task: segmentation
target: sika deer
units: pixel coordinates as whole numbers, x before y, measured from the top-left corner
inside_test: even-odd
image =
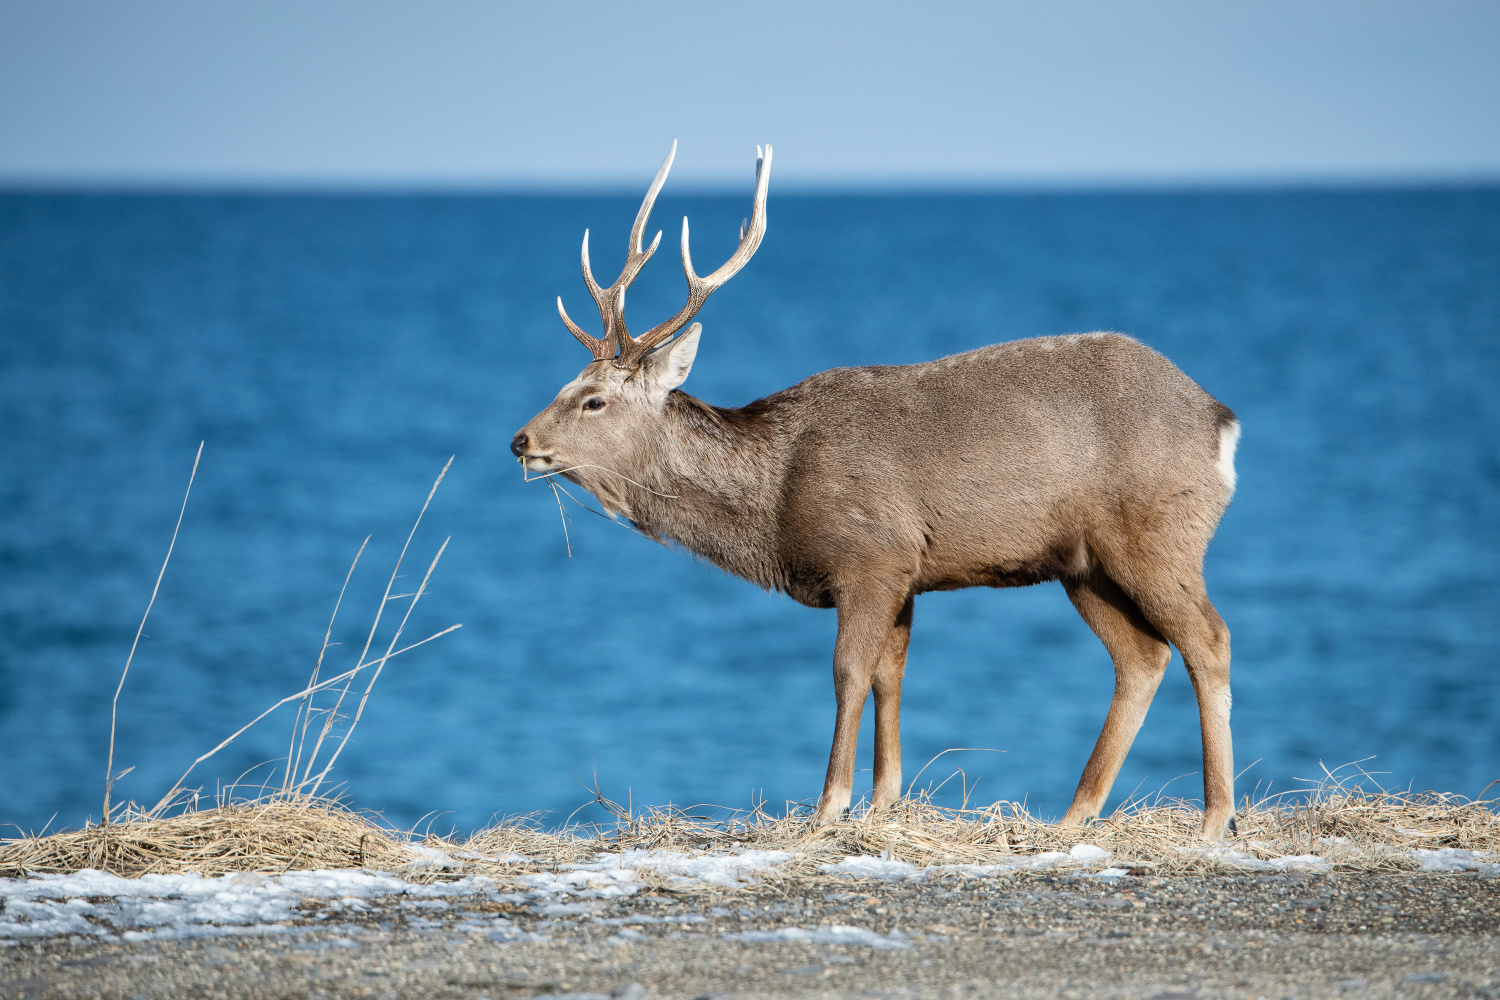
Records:
[[[1094,333],[1008,342],[921,364],[833,369],[736,410],[711,406],[678,390],[692,365],[702,327],[697,322],[677,337],[711,293],[748,262],[764,237],[771,148],[758,161],[752,216],[730,261],[704,278],[694,273],[684,218],[681,251],[690,296],[677,315],[636,338],[625,330],[624,293],[661,241],[641,249],[647,218],[675,156],[675,142],[636,216],[623,273],[605,290],[592,278],[585,232],[582,275],[602,317],[603,337],[587,335],[557,302],[564,324],[595,357],[513,440],[512,449],[529,472],[568,477],[652,538],[677,542],[737,576],[839,614],[833,666],[837,713],[828,773],[813,821],[832,822],[850,805],[857,729],[865,697],[873,689],[876,717],[873,807],[888,808],[901,797],[898,706],[916,594],[973,586],[1012,587],[1059,579],[1078,612],[1108,648],[1117,674],[1112,704],[1063,824],[1077,824],[1098,815],[1176,645],[1197,693],[1204,750],[1205,836],[1217,839],[1233,826],[1229,633],[1207,596],[1202,574],[1203,555],[1234,489],[1235,416],[1159,354],[1122,334]]]

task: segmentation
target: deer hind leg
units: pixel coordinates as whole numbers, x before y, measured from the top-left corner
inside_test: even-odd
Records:
[[[1080,615],[1105,645],[1113,660],[1116,676],[1115,689],[1104,725],[1080,779],[1072,804],[1062,819],[1061,826],[1076,825],[1098,816],[1147,712],[1170,658],[1170,647],[1133,602],[1113,581],[1097,570],[1085,577],[1065,582],[1065,590]]]
[[[1232,741],[1230,727],[1230,633],[1207,596],[1200,569],[1195,566],[1172,572],[1166,568],[1149,568],[1141,578],[1121,582],[1154,627],[1180,651],[1193,685],[1199,709],[1203,745],[1205,814],[1201,835],[1216,840],[1233,830],[1234,810]]]
[[[871,691],[888,647],[889,638],[908,595],[862,593],[851,595],[838,604],[839,619],[833,666],[837,706],[834,736],[824,788],[813,818],[814,826],[837,821],[851,803],[856,744],[864,701]],[[897,748],[898,773],[895,782],[899,792],[899,752]],[[891,710],[899,712],[899,702],[894,702]],[[890,702],[889,697],[882,697],[882,703]],[[888,683],[884,693],[890,694]]]
[[[900,700],[914,607],[914,598],[909,596],[888,630],[883,651],[874,676],[873,690],[875,713],[875,753],[873,809],[888,809],[901,799],[902,779],[900,748]]]

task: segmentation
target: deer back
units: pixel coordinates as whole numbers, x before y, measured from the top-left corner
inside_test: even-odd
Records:
[[[839,588],[881,574],[906,578],[913,592],[979,585],[1021,585],[1084,570],[1090,544],[1115,539],[1165,506],[1189,510],[1179,543],[1200,556],[1233,490],[1232,467],[1222,460],[1233,447],[1234,416],[1161,355],[1118,334],[1088,334],[1010,342],[918,365],[832,369],[739,410],[721,410],[674,391],[651,458],[637,470],[670,496],[639,496],[628,514],[649,533],[680,543],[730,571],[822,607],[834,603]]]

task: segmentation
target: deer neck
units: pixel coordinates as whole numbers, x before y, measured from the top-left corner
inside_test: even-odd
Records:
[[[784,462],[786,429],[767,400],[738,409],[719,409],[679,391],[670,394],[665,408],[663,433],[653,439],[640,464],[643,475],[636,484],[620,484],[620,512],[651,537],[676,542],[733,574],[767,587],[779,585],[773,536]]]

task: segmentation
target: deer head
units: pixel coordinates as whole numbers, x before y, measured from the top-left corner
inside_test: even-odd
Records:
[[[561,389],[554,401],[514,436],[511,448],[528,472],[551,474],[586,468],[612,469],[631,464],[630,457],[652,444],[646,428],[660,417],[668,395],[686,379],[696,353],[702,324],[695,323],[679,335],[713,292],[742,268],[757,251],[766,229],[766,201],[772,150],[757,148],[757,179],[751,218],[741,225],[738,249],[723,266],[703,278],[696,275],[690,256],[688,219],[682,219],[681,258],[688,285],[688,301],[674,316],[635,338],[627,332],[624,316],[625,292],[660,244],[661,232],[643,250],[643,237],[653,204],[670,171],[677,150],[675,141],[648,190],[631,230],[625,267],[611,286],[601,289],[591,273],[588,231],[583,236],[581,259],[584,282],[600,313],[603,336],[593,337],[570,319],[559,296],[558,311],[566,328],[592,353],[594,360]]]

